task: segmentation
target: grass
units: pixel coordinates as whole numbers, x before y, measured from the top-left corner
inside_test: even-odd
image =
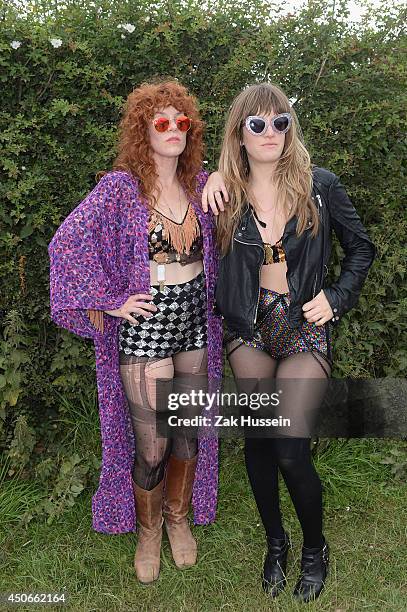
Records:
[[[35,483],[19,480],[17,476],[11,479],[7,479],[7,474],[11,467],[11,461],[8,457],[0,462],[0,528],[18,522],[21,515],[30,508],[42,499],[42,492],[39,486]]]
[[[259,579],[264,552],[264,535],[245,472],[241,440],[222,443],[218,518],[214,525],[193,528],[199,547],[199,564],[182,572],[174,566],[166,535],[163,540],[161,573],[157,582],[149,586],[140,585],[134,576],[133,560],[136,534],[111,535],[99,534],[91,529],[91,490],[81,495],[75,506],[51,527],[41,523],[30,523],[27,528],[16,526],[10,520],[2,526],[0,592],[67,592],[69,597],[68,605],[61,609],[92,611],[111,610],[158,612],[210,612],[231,610],[244,612],[314,610],[334,612],[357,611],[405,611],[407,607],[406,526],[406,489],[404,484],[393,480],[388,466],[380,465],[377,455],[385,455],[397,442],[382,440],[366,440],[336,441],[318,455],[315,461],[324,486],[324,531],[331,548],[331,567],[326,589],[317,601],[306,605],[297,603],[290,595],[298,575],[302,541],[300,527],[285,486],[281,480],[281,503],[285,525],[293,540],[293,551],[288,558],[288,588],[277,600],[271,601],[262,593]],[[8,489],[8,495],[19,500],[19,489]],[[18,610],[45,609],[27,605]]]

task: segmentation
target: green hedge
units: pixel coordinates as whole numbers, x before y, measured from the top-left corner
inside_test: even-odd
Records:
[[[89,380],[94,378],[93,345],[58,328],[50,321],[47,246],[57,227],[94,185],[96,171],[109,168],[114,155],[117,122],[125,96],[137,85],[155,75],[175,76],[198,96],[206,126],[207,168],[215,169],[227,107],[236,93],[246,84],[269,79],[280,84],[294,102],[313,161],[340,175],[379,250],[358,306],[344,318],[335,337],[335,376],[404,376],[407,368],[406,329],[406,245],[407,224],[404,206],[405,160],[405,74],[406,62],[403,12],[386,1],[359,26],[348,24],[346,2],[337,3],[334,15],[323,0],[317,0],[295,14],[280,17],[277,8],[264,0],[217,2],[205,9],[197,0],[168,2],[98,0],[88,4],[75,0],[58,9],[62,3],[32,2],[26,15],[19,15],[10,3],[0,10],[0,78],[2,97],[0,112],[1,325],[0,380],[0,448],[9,450],[10,474],[23,472],[29,478],[36,464],[46,483],[63,478],[61,453],[70,452],[60,443],[64,428],[55,420],[65,413],[61,395],[73,406],[92,400]],[[86,484],[87,473],[97,474],[87,457],[78,482]],[[340,247],[336,244],[331,275],[338,275]],[[56,461],[44,460],[44,448],[52,449]],[[77,474],[78,462],[73,460],[65,470]]]

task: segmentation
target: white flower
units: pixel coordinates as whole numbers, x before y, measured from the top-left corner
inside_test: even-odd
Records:
[[[19,41],[15,40],[11,42],[11,47],[14,49],[18,49],[21,45],[22,43]]]
[[[123,27],[126,31],[130,33],[134,32],[135,28],[135,26],[129,23],[128,24],[124,24]]]
[[[203,161],[204,164],[208,164],[208,161],[206,160]]]
[[[26,167],[25,166],[21,166],[21,167],[22,170],[26,170]]]
[[[123,34],[121,34],[121,38],[124,39],[127,37]]]
[[[350,506],[347,506],[346,509],[346,511],[350,511]]]
[[[51,44],[54,48],[58,48],[62,45],[62,41],[61,39],[57,39],[53,38],[54,39],[49,39]]]
[[[147,15],[144,20],[146,21],[144,22],[148,22],[150,19],[149,15],[148,17]]]
[[[119,29],[123,29],[130,33],[134,32],[135,28],[136,27],[132,24],[129,23],[125,24],[118,24],[117,27]]]

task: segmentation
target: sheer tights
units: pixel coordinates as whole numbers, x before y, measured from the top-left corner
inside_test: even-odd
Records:
[[[245,459],[248,476],[267,537],[280,538],[284,536],[279,497],[278,471],[280,470],[288,490],[301,526],[304,540],[304,546],[311,547],[322,546],[322,487],[320,479],[312,461],[309,431],[317,415],[328,381],[317,360],[324,358],[319,354],[299,353],[278,360],[274,359],[265,352],[242,344],[228,357],[238,388],[242,387],[247,392],[248,384],[253,391],[264,391],[277,383],[277,388],[282,390],[278,413],[295,421],[294,427],[284,433],[281,427],[279,435],[287,437],[261,438],[245,437]],[[236,344],[232,341],[227,348],[229,352]],[[324,360],[324,365],[330,374],[329,364]]]
[[[163,478],[169,456],[172,452],[178,459],[189,459],[197,455],[197,438],[191,438],[187,432],[174,438],[157,437],[156,412],[161,407],[157,394],[158,385],[165,388],[165,392],[187,392],[196,387],[203,388],[207,375],[207,347],[200,349],[181,352],[171,357],[163,358],[138,357],[120,354],[120,373],[128,403],[134,432],[136,450],[133,471],[133,479],[141,487],[147,490],[153,489]],[[187,406],[184,410],[190,417],[197,407]],[[164,379],[157,383],[157,379]]]

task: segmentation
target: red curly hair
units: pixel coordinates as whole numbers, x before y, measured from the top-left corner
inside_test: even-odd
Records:
[[[190,197],[194,197],[196,190],[196,176],[201,169],[204,149],[203,140],[203,122],[200,118],[197,101],[195,97],[189,93],[185,86],[174,80],[167,79],[159,82],[144,82],[129,94],[124,109],[123,116],[119,125],[119,140],[117,148],[118,153],[113,163],[113,170],[122,170],[140,179],[141,192],[151,207],[156,203],[154,191],[158,177],[148,135],[148,126],[157,111],[169,106],[173,106],[179,111],[185,113],[191,120],[191,127],[187,134],[185,149],[179,157],[177,168],[177,175],[180,182]],[[106,172],[101,172],[97,176],[98,180]]]

